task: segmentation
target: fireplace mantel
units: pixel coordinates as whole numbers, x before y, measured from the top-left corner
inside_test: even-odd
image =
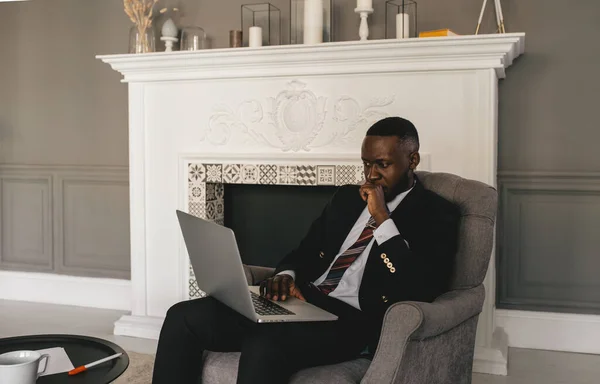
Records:
[[[422,170],[452,173],[496,186],[498,80],[506,77],[506,70],[524,50],[524,33],[417,39],[330,43],[313,46],[283,46],[126,55],[97,56],[121,74],[129,89],[130,218],[131,234],[132,312],[115,323],[115,334],[157,339],[166,310],[174,303],[191,297],[189,262],[175,215],[176,208],[189,212],[203,206],[199,215],[208,217],[205,210],[222,207],[222,182],[309,185],[338,185],[360,179],[360,144],[368,127],[382,117],[393,115],[406,117],[415,123],[421,137]],[[479,320],[474,371],[496,374],[507,374],[507,348],[495,324],[495,268],[493,257],[486,278],[486,300]]]
[[[151,53],[142,55],[136,54],[97,56],[124,76],[123,82],[142,82],[283,76],[351,74],[364,73],[366,67],[369,73],[494,69],[499,79],[505,78],[505,70],[524,50],[524,33],[519,33],[428,38],[424,39],[384,40],[325,43],[318,45],[288,45],[253,48],[220,49],[197,51],[182,51]]]

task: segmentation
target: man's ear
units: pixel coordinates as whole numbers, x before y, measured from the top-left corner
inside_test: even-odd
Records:
[[[413,152],[412,154],[411,152],[409,159],[410,161],[409,166],[410,170],[415,171],[420,162],[420,156],[419,152]]]

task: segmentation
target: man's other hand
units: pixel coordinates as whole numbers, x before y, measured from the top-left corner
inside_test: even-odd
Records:
[[[277,275],[261,282],[260,287],[260,292],[261,296],[277,301],[284,301],[289,297],[295,297],[305,302],[306,300],[294,282],[293,277],[287,274],[283,274],[281,275]]]

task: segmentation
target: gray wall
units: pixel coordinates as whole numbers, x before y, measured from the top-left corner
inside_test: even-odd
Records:
[[[126,51],[128,19],[120,17],[121,0],[35,0],[30,2],[0,3],[0,269],[17,270],[101,277],[130,278],[129,244],[127,152],[127,89],[116,72],[109,70],[93,56],[99,52]]]
[[[498,307],[506,308],[585,313],[600,313],[600,199],[600,152],[596,149],[600,138],[597,119],[598,97],[600,79],[596,74],[598,68],[600,27],[595,17],[600,13],[600,2],[592,0],[561,1],[555,0],[515,0],[504,3],[509,29],[527,31],[526,55],[517,61],[500,88],[499,157],[499,184],[501,189],[500,222],[498,237],[499,253]]]
[[[527,32],[526,53],[508,70],[508,78],[500,84],[499,161],[500,218],[498,236],[498,307],[600,314],[600,258],[598,234],[600,230],[600,157],[595,147],[600,140],[595,113],[600,82],[595,70],[600,34],[600,2],[593,0],[502,0],[508,31]],[[16,167],[38,164],[67,167],[47,170],[52,175],[38,174],[23,184],[14,184],[14,180],[3,184],[2,245],[1,266],[26,259],[38,264],[37,268],[46,268],[51,252],[39,233],[52,231],[54,269],[66,273],[111,273],[107,266],[123,263],[121,246],[100,252],[108,264],[96,265],[92,250],[102,246],[88,235],[82,250],[66,256],[60,245],[73,241],[75,224],[67,224],[69,214],[85,222],[85,213],[75,214],[72,208],[59,210],[49,223],[36,227],[37,245],[32,252],[6,219],[4,207],[30,194],[38,206],[21,201],[14,206],[39,219],[45,203],[53,206],[74,196],[59,196],[60,173],[76,165],[87,165],[83,175],[93,169],[106,171],[125,168],[127,164],[127,92],[117,73],[93,58],[95,54],[126,52],[129,22],[122,10],[122,0],[34,0],[28,3],[0,4],[0,164]],[[240,27],[240,5],[249,1],[231,0],[162,0],[163,4],[178,5],[184,12],[181,23],[201,25],[209,34],[211,47],[219,48],[228,46],[228,31]],[[419,29],[451,28],[461,34],[473,33],[482,0],[419,0]],[[358,21],[352,10],[355,4],[354,0],[336,0],[336,23],[334,29],[335,40],[353,40],[357,38]],[[126,199],[125,189],[114,177],[108,184],[114,195],[99,192],[91,185],[77,189],[82,206],[111,207],[113,201]],[[385,0],[375,0],[376,12],[371,19],[371,39],[383,38]],[[283,42],[288,40],[288,0],[271,0],[282,12]],[[106,224],[122,222],[126,217],[115,214],[99,219],[86,230],[104,230]],[[492,7],[489,3],[483,30],[488,33],[494,32]],[[82,268],[62,268],[63,260],[75,260]],[[105,241],[124,244],[117,234],[108,233]],[[12,235],[19,246],[7,246],[4,239]],[[19,269],[32,262],[19,263]]]

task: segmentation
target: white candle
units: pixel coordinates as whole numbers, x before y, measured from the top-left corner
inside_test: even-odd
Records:
[[[357,0],[357,8],[360,9],[371,9],[373,8],[373,4],[372,0]]]
[[[257,26],[251,26],[249,30],[249,47],[261,47],[262,45],[262,28]]]
[[[405,38],[409,38],[410,29],[408,28],[410,27],[409,22],[409,14],[404,13],[400,13],[396,15],[396,35],[397,39]]]
[[[323,42],[323,17],[324,15],[323,0],[305,0],[304,7],[304,32],[303,37],[304,44],[318,44]]]

